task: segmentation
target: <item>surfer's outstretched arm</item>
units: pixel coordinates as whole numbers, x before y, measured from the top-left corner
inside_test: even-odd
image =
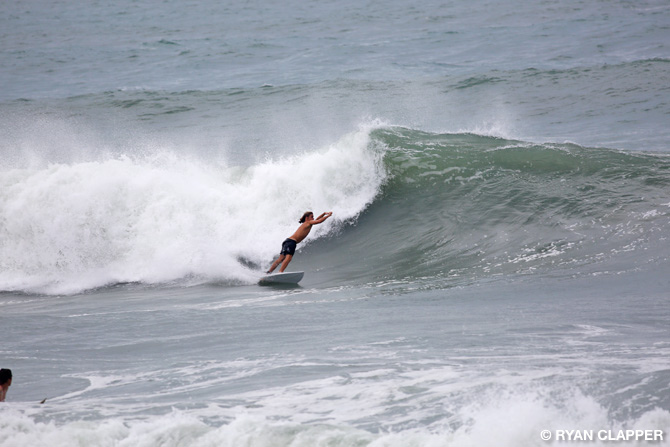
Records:
[[[316,219],[310,222],[312,224],[319,224],[323,222],[332,215],[332,212],[324,212]]]

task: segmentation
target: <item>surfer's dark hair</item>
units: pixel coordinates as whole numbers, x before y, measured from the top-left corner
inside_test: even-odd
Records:
[[[12,373],[10,369],[0,369],[0,385],[3,385],[11,379],[12,379]]]
[[[305,212],[299,221],[301,224],[305,222],[308,215],[309,216],[310,214],[313,215],[313,212],[309,211],[308,211],[306,212]]]

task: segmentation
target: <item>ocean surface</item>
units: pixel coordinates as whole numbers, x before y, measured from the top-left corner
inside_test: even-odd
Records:
[[[0,7],[0,367],[13,369],[14,380],[0,409],[0,447],[215,447],[383,447],[599,445],[670,445],[670,4],[665,0],[463,1],[164,1],[134,0],[75,2],[1,1]],[[256,284],[306,211],[334,213],[302,242],[289,269],[306,273],[297,287],[263,287]],[[575,442],[574,432],[595,435],[593,442]],[[627,433],[662,433],[653,442]]]

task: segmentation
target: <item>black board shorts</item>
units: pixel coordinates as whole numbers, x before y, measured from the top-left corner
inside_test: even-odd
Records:
[[[280,252],[280,255],[289,255],[293,256],[295,253],[297,245],[296,241],[289,238],[287,238],[282,244],[282,248]]]

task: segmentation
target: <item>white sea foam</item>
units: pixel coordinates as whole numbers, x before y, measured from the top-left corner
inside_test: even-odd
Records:
[[[373,200],[384,177],[378,154],[368,147],[369,129],[362,129],[321,150],[244,167],[213,163],[165,152],[143,157],[122,156],[96,161],[59,163],[41,167],[6,170],[0,173],[0,289],[65,294],[119,282],[162,283],[190,276],[223,281],[245,282],[253,280],[253,273],[239,261],[239,257],[258,264],[267,263],[279,250],[281,242],[295,230],[298,218],[308,209],[315,212],[334,211],[333,219],[314,229],[311,240],[325,235],[340,223],[356,216]]]
[[[542,431],[574,430],[589,431],[649,430],[662,431],[665,442],[670,424],[670,412],[659,409],[647,411],[638,418],[622,422],[608,420],[607,411],[592,399],[575,392],[574,399],[559,405],[540,395],[502,394],[496,397],[464,407],[461,413],[450,418],[452,424],[437,429],[417,428],[389,431],[370,431],[339,423],[297,423],[291,420],[279,421],[267,416],[241,413],[225,424],[211,424],[194,412],[174,410],[166,415],[144,417],[140,419],[108,418],[104,421],[40,422],[28,414],[38,410],[6,407],[0,409],[0,447],[34,447],[109,446],[220,447],[248,446],[299,447],[327,446],[412,447],[465,447],[484,446],[519,447],[544,445],[541,435]],[[588,445],[608,445],[612,443],[596,439]],[[201,411],[205,413],[217,411],[215,406]]]

